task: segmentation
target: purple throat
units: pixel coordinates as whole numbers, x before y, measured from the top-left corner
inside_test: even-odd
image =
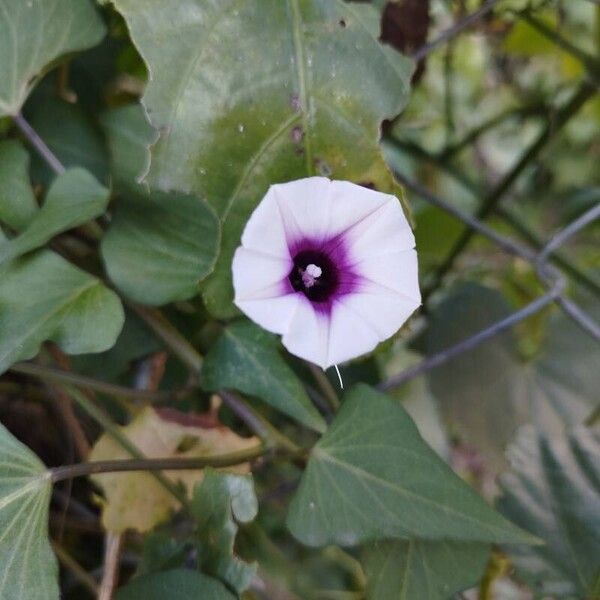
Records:
[[[329,240],[323,241],[303,239],[294,244],[289,244],[293,265],[288,275],[288,282],[294,292],[302,292],[308,300],[327,311],[336,298],[355,291],[358,286],[360,278],[351,264],[343,237],[337,236]]]

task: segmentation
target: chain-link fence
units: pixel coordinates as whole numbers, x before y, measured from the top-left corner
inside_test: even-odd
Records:
[[[598,92],[600,65],[596,59],[584,53],[528,13],[519,15],[543,35],[579,60],[585,68],[586,75],[568,101],[553,114],[537,137],[524,151],[514,164],[492,189],[485,193],[478,209],[471,215],[457,208],[450,200],[437,196],[415,181],[396,170],[396,178],[412,193],[449,214],[467,227],[434,274],[432,280],[424,289],[424,303],[436,289],[474,236],[478,234],[490,240],[505,252],[523,259],[532,265],[546,292],[521,309],[450,347],[426,358],[382,383],[380,389],[387,390],[397,387],[409,380],[452,359],[533,315],[552,303],[556,303],[572,320],[575,324],[600,343],[600,325],[566,294],[570,275],[574,272],[582,275],[581,279],[595,296],[600,296],[600,284],[586,274],[581,274],[577,267],[555,254],[562,245],[600,217],[600,201],[541,244],[538,239],[529,239],[530,246],[500,233],[483,222],[485,218],[494,215],[506,218],[507,213],[502,210],[501,204],[525,170],[540,154],[546,146],[580,108]],[[447,42],[490,13],[499,0],[488,0],[478,9],[411,54],[417,60],[421,60],[434,49]],[[404,150],[408,150],[418,159],[432,160],[430,156],[418,146],[403,147],[399,145]],[[441,159],[436,166],[447,169],[448,164]]]

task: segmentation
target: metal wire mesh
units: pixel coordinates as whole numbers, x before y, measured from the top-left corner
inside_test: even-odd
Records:
[[[443,277],[452,267],[455,260],[475,234],[483,236],[495,244],[505,252],[521,258],[531,264],[546,292],[531,303],[452,346],[426,358],[380,384],[379,389],[387,390],[397,387],[413,378],[447,362],[533,315],[554,302],[572,319],[573,323],[600,343],[600,325],[565,293],[569,282],[565,269],[559,269],[550,262],[556,258],[555,252],[570,239],[592,223],[600,218],[600,202],[557,232],[539,249],[534,249],[498,232],[484,223],[482,219],[494,213],[499,204],[528,165],[542,150],[553,136],[582,105],[598,91],[595,74],[590,74],[583,81],[570,100],[557,113],[534,142],[520,157],[495,188],[485,195],[482,204],[473,216],[459,209],[449,201],[432,193],[417,182],[396,171],[395,175],[405,188],[463,223],[466,227],[465,231],[444,261],[434,277],[434,285],[424,291],[425,299],[442,281]],[[498,0],[486,0],[480,9],[444,32],[440,36],[413,53],[413,57],[421,59],[434,49],[456,36],[492,10]]]

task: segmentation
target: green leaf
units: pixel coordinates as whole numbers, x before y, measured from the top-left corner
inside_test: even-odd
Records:
[[[600,371],[593,366],[597,361],[597,351],[594,340],[573,325],[568,318],[557,313],[548,323],[543,353],[537,359],[527,362],[520,358],[511,331],[501,334],[428,373],[427,378],[444,417],[465,442],[476,447],[494,469],[500,470],[505,466],[504,449],[518,427],[525,422],[534,421],[545,430],[551,432],[560,431],[564,423],[575,424],[582,422],[595,405],[600,379]],[[494,290],[472,283],[457,286],[434,310],[424,340],[425,348],[430,355],[445,349],[507,316],[512,311],[503,296]]]
[[[80,104],[72,104],[56,96],[55,86],[50,86],[50,81],[45,81],[35,92],[24,108],[25,115],[33,128],[63,165],[65,168],[78,167],[85,169],[95,176],[98,181],[108,184],[108,159],[106,146],[100,130],[95,121],[83,108]],[[31,173],[33,182],[48,186],[56,176],[43,158],[33,152]]]
[[[221,336],[206,355],[203,365],[202,384],[205,389],[212,391],[227,388],[232,388],[261,399],[269,405],[319,432],[325,431],[326,427],[324,420],[312,404],[301,383],[279,354],[279,345],[276,337],[266,332],[249,321],[244,320],[235,322],[225,328]]]
[[[15,362],[33,357],[37,353],[41,343],[46,340],[54,341],[67,353],[74,354],[100,352],[109,348],[113,345],[122,327],[124,316],[122,306],[116,294],[109,290],[97,279],[73,266],[61,257],[49,251],[41,251],[34,254],[19,258],[0,267],[0,372],[4,371]]]
[[[4,426],[0,425],[0,501],[0,597],[8,599],[26,598],[30,600],[59,600],[58,579],[58,566],[49,542],[48,531],[48,512],[51,493],[50,473],[31,450],[14,438]]]
[[[534,548],[522,547],[507,548],[521,578],[525,579],[540,595],[558,598],[597,598],[600,593],[600,473],[600,433],[583,427],[550,436],[528,425],[520,430],[515,442],[509,447],[507,454],[512,466],[510,471],[500,478],[503,494],[499,502],[499,509],[517,523],[525,526],[545,541],[545,545]]]
[[[140,180],[149,167],[150,161],[149,146],[156,142],[158,134],[148,122],[141,105],[133,104],[108,111],[101,116],[101,124],[106,135],[111,156],[110,160],[112,173],[117,187],[122,186],[129,188]]]
[[[348,393],[332,425],[312,451],[298,491],[291,504],[287,521],[290,531],[302,543],[312,546],[335,544],[349,546],[380,539],[417,537],[432,540],[444,539],[462,541],[532,543],[536,539],[510,523],[497,513],[446,465],[422,439],[416,427],[404,409],[394,400],[360,384]]]
[[[102,243],[101,250],[108,274],[114,282],[127,296],[142,304],[161,305],[173,301],[188,299],[199,293],[199,283],[213,271],[220,245],[220,222],[214,211],[207,203],[196,197],[180,193],[148,192],[136,182],[148,167],[149,157],[147,146],[155,140],[156,134],[146,120],[141,105],[132,105],[105,113],[103,120],[111,154],[111,169],[118,188],[122,190],[111,226]]]
[[[109,200],[109,191],[98,183],[87,171],[78,168],[69,170],[56,178],[48,192],[44,205],[30,221],[27,227],[16,237],[0,245],[0,265],[43,245],[52,239],[55,235],[83,224],[104,213]]]
[[[219,220],[210,206],[196,197],[178,193],[153,192],[148,195],[131,191],[125,193],[120,199],[108,232],[102,241],[101,252],[109,276],[121,291],[132,299],[143,304],[156,305],[191,298],[199,292],[199,284],[214,268],[220,244],[220,227]]]
[[[12,140],[0,142],[0,220],[18,232],[27,225],[35,215],[38,209],[37,203],[29,182],[29,155],[19,142]]]
[[[92,47],[100,41],[105,33],[105,27],[92,2],[87,0],[0,0],[0,71],[3,75],[0,79],[0,117],[7,115],[16,115],[42,73],[48,69],[55,60],[68,53]]]
[[[337,0],[227,0],[217,3],[206,0],[181,0],[176,9],[161,0],[117,0],[113,3],[126,19],[133,40],[148,65],[150,79],[143,100],[153,126],[161,132],[161,138],[152,150],[152,161],[148,180],[158,187],[192,192],[212,203],[224,224],[223,248],[215,271],[202,291],[208,307],[217,316],[231,316],[235,311],[232,303],[231,260],[245,222],[271,183],[298,179],[315,173],[371,184],[380,191],[399,192],[378,145],[381,120],[395,117],[407,102],[413,63],[379,41],[379,11],[371,5]]]
[[[490,554],[490,547],[486,544],[446,542],[447,541],[432,542],[417,540],[391,541],[374,544],[366,550],[364,562],[367,579],[367,600],[449,600],[455,593],[474,586],[482,577]]]
[[[180,569],[135,578],[132,582],[118,590],[115,596],[115,600],[157,600],[163,600],[167,598],[173,598],[179,600],[235,600],[235,596],[228,591],[220,582],[195,571]]]
[[[248,564],[234,556],[234,543],[238,528],[237,522],[248,523],[254,519],[258,511],[258,505],[251,476],[218,473],[211,469],[206,469],[202,482],[196,486],[191,506],[192,513],[197,520],[197,530],[201,543],[199,555],[200,566],[203,571],[222,580],[228,587],[240,594],[248,588],[257,568],[256,564]]]

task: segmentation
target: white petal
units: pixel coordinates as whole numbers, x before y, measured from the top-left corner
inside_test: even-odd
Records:
[[[354,310],[342,300],[338,302],[336,301],[332,307],[329,326],[328,347],[327,358],[323,367],[324,369],[372,351],[380,341],[380,337],[370,324],[366,321]]]
[[[289,243],[307,237],[319,240],[329,236],[330,230],[330,214],[331,202],[329,198],[331,183],[326,177],[312,177],[281,184],[274,184],[271,188],[277,199]]]
[[[290,258],[279,258],[239,246],[235,253],[232,265],[233,281],[236,300],[249,300],[285,294],[285,281],[292,268],[293,263]]]
[[[302,294],[296,295],[300,300],[293,318],[289,324],[289,328],[284,334],[282,340],[283,345],[293,354],[320,366],[326,369],[327,363],[329,328],[329,315],[317,312],[310,301]]]
[[[279,334],[285,334],[290,327],[291,322],[295,315],[299,305],[304,304],[303,299],[304,297],[298,294],[289,294],[281,296],[265,299],[242,301],[235,300],[235,304],[251,319],[267,330]]]
[[[387,202],[379,209],[348,230],[344,235],[349,251],[353,259],[361,259],[384,256],[394,252],[409,250],[415,248],[415,238],[398,200],[390,196],[391,200]]]
[[[242,245],[246,248],[279,257],[289,257],[288,245],[285,230],[273,188],[275,186],[271,186],[264,198],[252,214],[246,225],[242,237]]]
[[[420,303],[405,296],[380,288],[374,284],[365,286],[364,291],[341,297],[335,305],[343,305],[353,312],[355,316],[355,322],[361,320],[370,326],[377,336],[377,343],[394,335],[418,307]]]
[[[332,181],[330,200],[332,205],[331,212],[331,222],[332,226],[331,233],[335,235],[356,225],[380,209],[392,200],[397,201],[393,196],[374,191],[346,181]]]
[[[415,302],[419,305],[421,301],[418,278],[418,270],[417,255],[415,249],[397,252],[391,252],[383,256],[377,256],[366,258],[355,264],[353,268],[358,274],[369,282],[375,283],[384,290],[395,292]]]

